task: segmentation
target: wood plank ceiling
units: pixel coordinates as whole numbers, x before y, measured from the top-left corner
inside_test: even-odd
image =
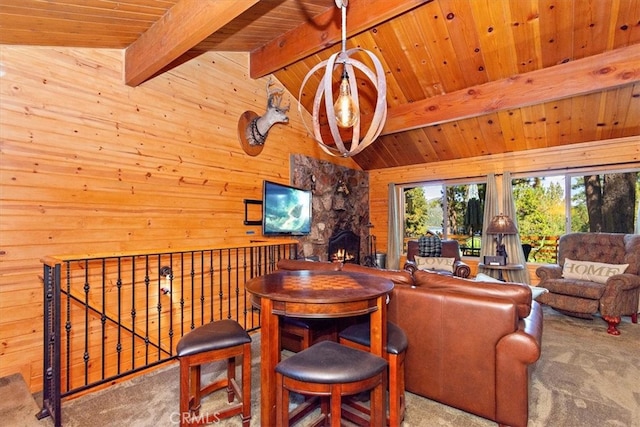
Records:
[[[365,170],[417,164],[640,135],[640,0],[412,0],[398,1],[350,0],[347,12],[348,48],[359,47],[375,53],[386,71],[388,118],[381,137],[353,159]],[[137,85],[159,73],[204,51],[250,51],[250,73],[255,79],[272,73],[297,97],[304,77],[312,67],[340,49],[340,12],[333,0],[83,0],[2,0],[0,7],[0,44],[42,45],[125,49],[125,84]],[[358,75],[363,125],[370,116],[375,93],[370,84]],[[307,84],[301,98],[302,105],[309,110],[315,85]]]

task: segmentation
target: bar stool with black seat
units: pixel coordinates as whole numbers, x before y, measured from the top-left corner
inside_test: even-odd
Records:
[[[251,338],[241,325],[233,320],[227,319],[206,324],[198,327],[183,336],[177,344],[177,353],[180,363],[180,426],[201,425],[211,423],[240,414],[242,419],[242,425],[246,427],[250,426],[251,407]],[[201,381],[201,366],[205,363],[226,360],[227,368],[226,377],[217,380],[202,388]],[[206,414],[200,415],[201,399],[210,394],[226,387],[229,403],[235,403],[215,411],[210,411]],[[242,387],[238,386],[236,379],[236,357],[242,357]]]
[[[389,368],[388,383],[387,385],[389,393],[389,415],[387,419],[388,425],[393,427],[398,426],[404,417],[406,403],[405,402],[405,371],[404,366],[406,351],[408,345],[408,341],[405,332],[395,324],[387,322],[387,341],[385,357],[387,360]],[[370,326],[369,322],[361,322],[348,327],[339,333],[339,342],[344,345],[366,351],[370,351]],[[350,402],[359,412],[366,413],[369,409],[353,400]]]
[[[289,423],[299,421],[297,414],[301,412],[306,413],[306,408],[296,408],[290,414],[289,409],[289,392],[297,393],[307,396],[319,396],[321,400],[321,413],[319,419],[314,421],[313,425],[318,425],[319,421],[329,419],[332,427],[341,426],[341,403],[342,397],[370,391],[371,410],[366,425],[383,426],[385,418],[384,397],[383,388],[387,364],[386,360],[373,354],[352,348],[330,341],[322,341],[281,361],[276,367],[277,396],[276,401],[277,425],[287,427]],[[311,404],[312,400],[306,400],[301,406]]]
[[[337,341],[337,331],[335,319],[309,318],[303,318],[283,316],[282,315],[280,325],[281,348],[294,352],[298,352],[307,348],[313,344],[324,340]]]

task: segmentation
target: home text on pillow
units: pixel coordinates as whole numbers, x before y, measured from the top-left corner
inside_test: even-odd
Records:
[[[604,284],[611,276],[624,273],[629,264],[610,264],[594,262],[572,260],[567,258],[565,261],[562,274],[564,278],[591,281]]]

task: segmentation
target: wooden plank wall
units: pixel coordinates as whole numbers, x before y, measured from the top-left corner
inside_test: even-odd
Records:
[[[237,118],[246,110],[264,112],[266,79],[255,81],[247,77],[248,55],[236,53],[204,54],[133,89],[122,83],[123,51],[111,50],[1,46],[0,51],[0,339],[0,376],[21,372],[34,392],[42,389],[42,256],[55,255],[211,247],[221,243],[247,242],[260,228],[243,226],[245,198],[259,199],[262,179],[289,182],[289,153],[299,153],[357,169],[353,161],[326,157],[308,137],[293,106],[289,124],[272,127],[264,151],[256,158],[244,154],[237,140]],[[387,184],[475,176],[493,172],[562,168],[569,164],[592,165],[639,161],[639,142],[636,138],[548,149],[548,155],[538,152],[515,154],[371,172],[371,217],[380,251],[386,251],[387,227]]]
[[[404,184],[451,179],[467,179],[485,176],[489,173],[501,174],[508,171],[514,174],[527,172],[556,170],[562,173],[570,167],[577,168],[600,167],[604,170],[612,170],[640,167],[640,137],[624,138],[517,152],[458,160],[444,161],[426,165],[384,169],[370,171],[370,218],[374,227],[373,231],[377,239],[377,251],[386,252],[388,235],[388,187],[389,183]],[[538,283],[535,274],[535,264],[529,264],[529,271],[532,284]],[[476,273],[477,261],[466,259],[472,268],[472,274]]]
[[[262,114],[266,105],[266,79],[253,80],[248,77],[248,55],[239,53],[205,54],[133,88],[125,85],[122,79],[123,51],[113,50],[1,46],[0,73],[0,187],[0,377],[20,371],[34,392],[42,389],[42,263],[43,256],[214,247],[218,244],[246,243],[251,238],[260,237],[260,227],[244,227],[244,198],[260,199],[263,179],[289,183],[290,153],[299,153],[358,169],[351,160],[328,158],[308,136],[293,105],[288,125],[278,124],[271,129],[263,152],[254,158],[244,153],[237,139],[237,120],[246,109]]]

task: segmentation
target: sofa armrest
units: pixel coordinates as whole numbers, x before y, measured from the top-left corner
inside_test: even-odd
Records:
[[[605,284],[605,290],[603,296],[605,296],[610,293],[617,293],[620,291],[631,290],[640,287],[640,276],[633,274],[624,273],[614,275],[608,278]]]
[[[496,363],[496,422],[507,425],[519,425],[526,426],[528,421],[528,379],[529,371],[528,366],[533,364],[540,359],[543,322],[543,315],[541,305],[534,301],[530,315],[520,322],[519,330],[502,338],[497,344]]]
[[[640,276],[634,274],[625,273],[610,276],[605,284],[605,289],[600,299],[600,306],[599,311],[602,316],[615,317],[632,314],[638,311],[638,299],[640,284]]]
[[[557,279],[562,278],[562,267],[558,265],[554,264],[546,264],[540,266],[536,269],[536,273],[537,277],[543,281],[549,279]]]
[[[418,270],[416,263],[413,261],[406,261],[403,267],[404,270],[407,271],[412,274],[416,271]]]
[[[539,358],[541,354],[541,347],[543,328],[543,311],[540,303],[533,300],[530,313],[526,318],[520,320],[519,328],[520,336],[513,336],[509,351],[514,352],[508,357],[514,358],[527,365],[535,363]],[[499,348],[508,343],[506,342],[497,344]]]
[[[455,261],[453,265],[453,275],[458,277],[465,278],[469,278],[471,270],[469,266],[462,261]],[[418,269],[415,261],[406,261],[403,267],[403,269],[411,273],[411,274],[415,273]]]
[[[469,266],[470,265],[468,265],[462,261],[456,261],[454,264],[454,276],[455,276],[463,278],[467,278],[470,276],[471,270]]]

